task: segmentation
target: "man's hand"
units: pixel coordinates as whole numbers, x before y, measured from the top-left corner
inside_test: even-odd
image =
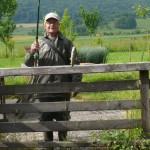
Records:
[[[31,53],[36,53],[34,52],[38,51],[39,47],[39,43],[34,42],[31,46],[31,51],[30,49]]]

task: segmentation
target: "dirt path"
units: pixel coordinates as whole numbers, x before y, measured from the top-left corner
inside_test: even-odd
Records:
[[[119,111],[113,110],[111,111],[94,111],[90,112],[86,111],[80,112],[71,112],[71,121],[89,120],[100,120],[117,119],[121,119],[125,118],[125,112],[123,111]],[[32,133],[24,133],[8,134],[10,135],[6,137],[10,140],[14,140],[13,141],[16,139],[20,141],[29,141],[34,140],[32,141],[39,140],[43,140],[43,133],[39,132],[34,133],[34,132]],[[92,140],[90,135],[91,131],[72,131],[68,132],[68,138],[79,141],[77,140],[86,140],[84,139]],[[14,122],[20,122],[24,121],[25,122],[31,120],[34,122],[38,121],[39,114],[33,113],[35,114],[26,114],[23,119],[19,119],[13,114],[11,114],[7,115],[7,119],[8,119]],[[58,139],[57,132],[54,132],[54,138],[57,142]],[[8,101],[5,103],[13,103],[16,101],[14,100],[12,101]],[[99,131],[94,131],[96,135]]]

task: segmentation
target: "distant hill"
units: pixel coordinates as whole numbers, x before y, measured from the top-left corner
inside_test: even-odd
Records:
[[[64,9],[67,8],[69,14],[74,21],[74,22],[78,24],[81,19],[78,15],[80,5],[83,5],[86,9],[90,10],[96,7],[100,10],[99,11],[101,18],[101,22],[109,22],[118,17],[126,13],[134,13],[134,9],[132,8],[134,5],[138,5],[140,4],[147,7],[150,7],[150,1],[148,0],[41,0],[40,11],[40,19],[47,13],[52,11],[56,11],[60,16],[62,16]],[[18,4],[18,8],[17,9],[14,17],[14,21],[17,23],[35,23],[37,18],[37,11],[38,1],[40,0],[17,0]]]

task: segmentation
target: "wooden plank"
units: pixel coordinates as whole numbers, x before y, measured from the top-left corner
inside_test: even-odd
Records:
[[[0,104],[5,104],[5,95],[0,94]],[[4,77],[1,77],[0,80],[0,85],[5,85],[5,82]],[[6,118],[6,114],[2,114],[3,118],[2,121],[6,121],[7,119]],[[0,119],[0,121],[1,121],[1,120]]]
[[[45,147],[43,148],[54,147],[60,147],[64,148],[71,147],[101,147],[101,148],[105,147],[103,148],[107,147],[108,143],[111,143],[106,141],[102,141],[99,143],[94,143],[86,141],[79,141],[81,142],[77,141],[74,142],[70,141],[57,141],[53,142],[47,141],[48,142],[42,141],[31,141],[29,142],[0,142],[0,147],[7,148],[7,147],[12,148],[41,148]]]
[[[0,113],[13,114],[22,112],[25,113],[33,113],[46,112],[50,112],[69,111],[93,111],[112,110],[124,110],[135,109],[139,109],[141,108],[141,104],[140,100],[99,100],[93,101],[95,100],[91,100],[86,101],[76,101],[58,102],[52,102],[38,103],[34,103],[26,104],[28,103],[22,104],[23,103],[17,104],[1,104],[0,107]]]
[[[38,141],[22,142],[0,142],[0,147],[3,148],[40,148],[59,147],[64,148],[71,147],[87,147],[96,148],[97,146],[98,150],[104,150],[109,148],[112,149],[114,148],[112,144],[109,144],[113,142],[111,141],[106,141],[102,140],[99,142],[92,142],[94,143],[87,141],[57,141],[53,142],[49,141],[45,142],[46,141]],[[132,140],[128,142],[130,143],[128,144],[131,144],[135,146],[137,145],[138,146],[136,147],[141,146],[141,142],[142,144],[146,149],[147,146],[147,149],[149,144],[150,146],[150,140]],[[122,144],[122,145],[127,142],[125,141],[121,140],[123,141],[117,141],[117,143]]]
[[[140,71],[141,87],[140,91],[141,93],[141,103],[142,107],[141,105],[142,109],[141,107],[142,111],[141,109],[142,114],[141,112],[142,118],[142,127],[144,131],[145,134],[149,137],[150,137],[150,109],[149,94],[149,71]]]
[[[5,96],[0,94],[0,104],[4,104],[5,102]],[[1,78],[0,79],[0,85],[5,85],[4,77],[3,77]]]
[[[93,130],[100,130],[119,129],[131,129],[139,127],[141,127],[141,119],[122,119],[120,120],[101,120],[83,121],[54,121],[36,122],[29,122],[17,123],[11,122],[13,123],[8,122],[4,122],[0,123],[0,133],[7,133],[12,132],[10,133],[19,132],[37,132],[56,131],[74,131]]]
[[[83,65],[75,65],[73,68],[71,65],[67,66],[59,66],[37,67],[31,67],[25,68],[27,67],[13,68],[0,68],[0,77],[3,76],[21,76],[28,75],[26,76],[41,74],[66,74],[83,73],[89,73],[106,72],[116,72],[133,71],[146,70],[150,70],[150,63],[148,62],[135,62],[131,63],[125,63],[107,64],[101,64]]]
[[[138,90],[139,88],[139,81],[137,80],[122,80],[120,81],[109,81],[91,82],[63,82],[59,83],[43,84],[37,84],[19,85],[10,85],[0,86],[0,94],[6,95],[9,94],[24,94],[49,93],[58,93],[77,92],[90,92],[95,91],[93,92],[104,91],[111,91],[130,90]]]

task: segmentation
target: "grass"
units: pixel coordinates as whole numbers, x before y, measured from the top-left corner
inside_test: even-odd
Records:
[[[23,63],[24,59],[21,57],[17,58],[6,58],[8,59],[4,58],[0,58],[1,64],[0,62],[0,67],[3,68],[10,68],[21,67],[21,63]]]
[[[147,20],[143,19],[139,19],[135,20],[137,21],[137,29],[141,29],[145,30],[145,26],[146,28],[145,24],[146,26],[146,20],[148,25],[148,30],[150,30],[150,18],[147,18]]]
[[[132,53],[128,52],[119,52],[115,53],[117,52],[111,52],[113,53],[109,53],[108,58],[108,59],[107,63],[123,63],[132,62],[136,62],[149,61],[149,57],[147,52],[130,52]]]

